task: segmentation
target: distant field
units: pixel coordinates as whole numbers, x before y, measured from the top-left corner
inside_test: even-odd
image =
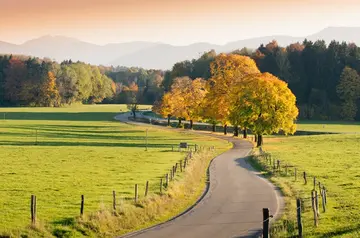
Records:
[[[310,121],[302,120],[297,122],[297,130],[303,131],[322,132],[346,133],[359,133],[360,131],[360,122],[351,122],[337,121],[339,122],[333,121],[335,122],[329,121]],[[162,116],[157,114],[150,111],[149,112],[145,112],[144,115],[159,118],[163,118]],[[171,118],[174,119],[176,118]]]
[[[326,186],[328,191],[328,207],[326,213],[321,213],[318,229],[313,226],[313,213],[309,210],[303,214],[304,232],[304,237],[319,237],[323,238],[334,237],[343,237],[345,238],[360,237],[360,221],[358,217],[360,213],[360,135],[352,134],[336,134],[334,135],[296,136],[285,137],[279,136],[265,139],[264,149],[272,154],[274,159],[279,159],[283,165],[286,164],[295,165],[298,169],[298,181],[295,182],[293,176],[289,177],[274,177],[272,178],[277,184],[281,186],[287,197],[288,206],[283,219],[286,220],[296,221],[296,212],[295,202],[297,197],[310,197],[310,193],[313,187],[312,180],[314,176]],[[321,124],[300,124],[301,129],[306,128],[310,130],[334,131],[349,132],[359,131],[359,126],[356,124],[345,124],[336,123],[332,124],[325,124],[324,129]],[[302,172],[307,171],[309,177],[307,186],[303,185]],[[305,205],[310,207],[310,201]],[[289,237],[285,235],[280,237]]]
[[[360,132],[360,123],[358,122],[339,122],[319,121],[299,121],[298,124],[298,130],[309,131],[327,132],[354,133]]]
[[[112,191],[116,190],[121,198],[128,199],[133,196],[134,183],[140,184],[140,192],[142,196],[146,179],[150,182],[150,193],[157,191],[160,178],[164,175],[173,164],[183,158],[184,154],[177,152],[171,152],[171,146],[183,141],[199,145],[216,146],[220,151],[228,147],[227,143],[207,137],[193,135],[186,132],[178,132],[149,128],[148,135],[148,152],[145,151],[145,133],[146,127],[136,127],[118,122],[112,119],[120,111],[126,111],[126,105],[97,105],[92,106],[79,106],[67,108],[0,108],[0,220],[0,233],[26,229],[30,223],[30,194],[37,195],[38,219],[46,227],[62,223],[68,219],[79,215],[80,195],[84,194],[86,202],[85,212],[95,211],[104,206],[111,207]],[[5,121],[3,117],[5,112]]]

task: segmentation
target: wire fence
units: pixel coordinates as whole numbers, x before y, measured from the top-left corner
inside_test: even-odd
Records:
[[[295,182],[300,182],[302,179],[305,186],[312,186],[312,188],[310,196],[299,196],[296,200],[296,220],[283,220],[283,223],[277,224],[270,227],[267,232],[263,227],[263,237],[269,237],[269,232],[272,234],[285,233],[289,235],[286,237],[298,237],[302,238],[303,236],[304,224],[303,226],[304,213],[312,213],[313,221],[313,225],[317,228],[320,224],[320,214],[326,212],[327,204],[327,190],[323,183],[318,180],[316,176],[311,176],[305,171],[300,171],[297,166],[286,163],[282,163],[282,161],[274,158],[271,153],[265,152],[260,146],[259,150],[259,154],[255,155],[255,159],[260,163],[265,170],[273,176],[289,177],[293,177]],[[312,181],[309,181],[310,177]]]
[[[95,198],[92,195],[86,196],[86,194],[81,195],[77,201],[72,201],[67,198],[65,202],[59,203],[49,202],[45,197],[37,197],[36,194],[32,194],[28,199],[24,200],[24,204],[17,206],[11,203],[7,204],[0,204],[1,211],[6,213],[7,215],[6,219],[12,219],[8,215],[12,213],[18,213],[18,215],[25,215],[24,219],[29,219],[31,227],[35,228],[44,223],[45,218],[54,217],[60,217],[64,214],[75,218],[82,217],[87,213],[91,213],[101,209],[105,209],[113,212],[114,215],[117,214],[121,207],[125,202],[137,206],[144,200],[151,196],[159,196],[166,195],[170,184],[177,180],[178,176],[182,173],[186,172],[196,156],[194,155],[199,153],[208,152],[212,153],[216,150],[214,146],[205,147],[205,146],[182,144],[170,147],[170,151],[186,152],[185,157],[177,162],[172,166],[167,171],[159,180],[158,185],[151,184],[147,180],[144,185],[141,192],[139,184],[134,184],[133,194],[129,194],[126,196],[121,196],[114,191],[109,191],[110,196],[106,195],[106,199],[102,196]],[[51,214],[59,211],[60,208],[63,212],[60,214]]]

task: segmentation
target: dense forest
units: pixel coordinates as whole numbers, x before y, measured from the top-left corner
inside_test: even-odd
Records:
[[[114,67],[93,66],[80,62],[65,61],[59,64],[50,60],[33,58],[21,56],[0,56],[0,106],[60,106],[75,103],[131,103],[152,104],[161,99],[164,93],[170,90],[172,84],[176,78],[186,76],[192,79],[201,78],[208,80],[211,76],[210,66],[218,54],[212,50],[203,54],[200,58],[176,63],[170,71],[152,70],[147,70],[140,68]],[[354,119],[360,120],[360,77],[360,48],[353,44],[341,43],[334,41],[328,45],[323,41],[310,42],[306,40],[302,43],[295,43],[285,47],[279,46],[275,40],[254,50],[245,49],[237,50],[231,53],[251,57],[256,63],[261,72],[269,72],[287,83],[289,87],[296,97],[301,119],[337,120],[341,119],[350,120]]]
[[[353,44],[341,43],[334,41],[328,45],[323,41],[312,42],[306,40],[301,44],[297,42],[286,47],[279,46],[275,40],[266,45],[262,45],[257,49],[253,51],[245,48],[231,53],[252,57],[256,63],[261,72],[268,72],[278,77],[282,80],[288,83],[289,87],[295,95],[297,99],[297,105],[300,111],[299,118],[304,119],[335,120],[343,119],[348,120],[356,119],[360,121],[360,112],[356,109],[360,108],[360,78],[358,73],[360,72],[360,48]],[[169,72],[165,73],[164,84],[165,90],[169,90],[172,82],[175,77],[187,76],[193,79],[200,77],[207,79],[210,77],[210,63],[215,60],[216,54],[213,50],[206,53],[197,60],[180,62],[174,65],[173,69]]]
[[[0,55],[0,106],[35,106],[56,107],[78,103],[90,104],[95,103],[131,103],[135,100],[140,103],[147,104],[151,104],[163,95],[162,83],[163,77],[163,72],[159,70],[146,70],[139,68],[114,67],[94,66],[80,62],[64,61],[59,64],[48,59],[42,59],[25,56]]]
[[[98,103],[107,98],[112,98],[115,91],[115,86],[112,80],[104,74],[103,69],[95,66],[91,66],[80,62],[74,63],[70,61],[65,61],[60,64],[51,61],[22,56],[6,56],[0,56],[0,105],[5,106],[34,106],[57,107],[77,103]]]

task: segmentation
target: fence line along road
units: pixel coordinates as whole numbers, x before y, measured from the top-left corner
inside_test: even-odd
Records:
[[[211,136],[219,138],[225,138],[234,145],[233,148],[215,158],[212,162],[209,169],[210,179],[209,186],[205,195],[194,208],[179,217],[163,224],[144,230],[123,236],[124,237],[151,238],[161,238],[169,237],[176,238],[185,237],[189,238],[226,237],[248,237],[262,234],[263,228],[263,208],[268,208],[271,216],[272,215],[276,218],[279,214],[282,207],[283,201],[276,188],[270,183],[253,170],[251,166],[246,162],[245,158],[252,149],[252,144],[248,141],[212,134]],[[115,117],[119,120],[130,123],[128,119],[129,114]],[[192,133],[199,133],[195,131]]]

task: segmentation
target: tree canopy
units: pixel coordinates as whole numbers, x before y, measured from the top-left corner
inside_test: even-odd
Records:
[[[161,101],[154,106],[154,111],[158,112],[164,115],[170,116],[170,115],[189,120],[192,128],[192,121],[205,119],[220,122],[226,127],[228,122],[237,127],[249,128],[258,135],[258,145],[262,146],[262,135],[269,134],[281,131],[287,134],[292,134],[296,131],[295,121],[298,115],[298,110],[296,106],[296,98],[289,88],[287,83],[279,79],[275,76],[269,73],[260,73],[254,61],[250,57],[231,54],[219,54],[211,64],[211,77],[207,82],[202,79],[198,79],[192,80],[188,77],[176,78],[169,92],[165,94]]]

